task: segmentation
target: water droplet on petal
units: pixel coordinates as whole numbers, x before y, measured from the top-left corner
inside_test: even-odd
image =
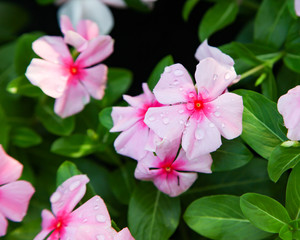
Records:
[[[179,91],[183,91],[183,87],[179,87]]]
[[[69,190],[72,191],[79,187],[81,182],[80,181],[76,181],[69,186]]]
[[[217,111],[213,114],[217,117],[220,117],[221,113]]]
[[[225,124],[223,122],[221,126],[223,127],[221,128],[225,128]]]
[[[207,89],[203,87],[202,86],[199,90],[199,92],[201,95],[203,99],[205,99],[209,98],[209,93]]]
[[[105,236],[103,235],[96,235],[96,240],[105,240]]]
[[[95,205],[94,207],[94,211],[95,210],[99,209],[99,205]]]
[[[216,106],[217,109],[221,108],[219,107],[221,106]]]
[[[205,134],[203,130],[199,129],[196,129],[195,133],[195,137],[198,141],[199,140],[203,139]]]
[[[193,110],[194,108],[194,104],[192,103],[188,103],[187,102],[186,107],[188,110]]]
[[[182,125],[185,123],[183,122],[185,121],[181,120],[178,122]]]
[[[182,114],[184,111],[185,110],[182,109],[178,110],[178,113]]]
[[[51,203],[55,203],[61,198],[61,194],[58,192],[56,192],[51,196],[50,201]]]
[[[230,74],[231,73],[227,72],[224,77],[226,79],[224,80],[229,80],[230,78]]]
[[[82,222],[85,223],[89,220],[86,218],[85,219],[84,218]]]
[[[194,93],[190,93],[189,92],[188,97],[193,99],[195,96],[195,94]]]
[[[96,221],[102,223],[106,221],[106,217],[103,215],[97,215],[96,217]]]
[[[173,83],[173,85],[178,85],[179,84],[179,80],[175,79]]]
[[[148,120],[151,122],[155,120],[155,117],[151,116],[147,118],[149,119]]]
[[[175,70],[174,73],[175,76],[181,76],[185,73],[181,70]]]
[[[188,127],[190,126],[190,122],[189,121],[185,123],[185,126]]]
[[[215,126],[214,123],[210,123],[209,126],[209,127],[213,128]]]
[[[163,118],[163,122],[164,124],[168,124],[169,122],[169,118]]]
[[[57,86],[56,90],[58,93],[62,93],[64,91],[64,87],[62,86]]]
[[[217,80],[218,76],[217,74],[213,74],[213,79],[214,81]]]
[[[160,116],[163,117],[164,115],[164,113],[160,113]]]
[[[167,73],[170,73],[172,69],[170,68],[172,67],[167,67],[169,66],[165,67],[164,71]]]

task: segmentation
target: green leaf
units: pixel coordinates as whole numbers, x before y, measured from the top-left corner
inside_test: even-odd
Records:
[[[277,49],[283,44],[286,38],[288,32],[289,26],[292,22],[292,18],[289,12],[287,5],[287,1],[269,0],[264,0],[261,4],[255,19],[254,32],[254,38],[256,42],[271,46]]]
[[[146,5],[145,4],[145,3],[140,0],[124,0],[127,5],[128,6],[133,9],[138,11],[145,12],[150,12],[150,8]]]
[[[270,157],[268,164],[268,172],[271,180],[275,181],[274,182],[278,181],[278,180],[282,174],[290,168],[292,168],[297,165],[300,160],[300,147],[283,147],[279,144],[273,151]]]
[[[242,195],[240,199],[240,204],[243,214],[257,227],[267,232],[274,233],[279,233],[280,229],[286,224],[290,222],[291,220],[286,210],[280,203],[273,199],[267,196],[255,193],[247,193]]]
[[[286,193],[286,208],[289,213],[291,218],[297,220],[295,219],[300,219],[300,183],[299,185],[300,179],[300,164],[297,164],[294,168],[289,176]]]
[[[275,78],[271,69],[268,69],[267,72],[267,76],[265,80],[263,81],[261,86],[262,88],[262,94],[271,100],[277,102],[278,98],[277,93],[277,87],[276,83]]]
[[[217,195],[215,196],[203,197],[191,203],[184,214],[184,219],[189,227],[198,233],[210,239],[240,239],[241,237],[245,240],[258,240],[267,237],[269,234],[262,231],[253,226],[248,219],[244,217],[239,205],[240,197],[227,195]]]
[[[249,90],[238,90],[234,93],[241,95],[243,98],[244,109],[243,116],[243,131],[241,136],[244,141],[253,149],[264,158],[268,159],[276,146],[287,139],[285,135],[280,128],[280,124],[284,125],[283,124],[282,116],[278,113],[276,104],[260,94]]]
[[[99,114],[99,120],[103,126],[110,130],[113,126],[113,121],[111,116],[112,108],[113,107],[106,107],[108,108],[104,108]]]
[[[129,228],[131,232],[135,239],[152,240],[167,240],[173,234],[177,227],[179,223],[180,213],[180,203],[179,198],[171,198],[166,195],[162,193],[154,187],[152,183],[141,182],[137,187],[131,197],[129,204],[128,214],[128,218]]]
[[[238,6],[237,1],[221,1],[219,2],[218,2],[211,8],[207,11],[206,12],[199,26],[199,30],[198,32],[200,40],[203,41],[208,38],[214,33],[218,31],[231,24],[235,19],[237,15],[238,11]]]
[[[242,142],[238,137],[237,139],[231,140],[222,139],[222,145],[217,151],[212,153],[213,162],[212,169],[213,172],[222,171],[226,171],[235,169],[243,166],[249,162],[253,157],[252,153],[248,150],[248,149]]]
[[[11,140],[13,143],[15,145],[19,147],[25,148],[37,145],[41,143],[42,142],[42,138],[33,130],[29,128],[25,127],[19,127],[17,128],[13,128],[11,134]]]
[[[55,0],[36,0],[37,3],[41,5],[46,5],[54,3]]]
[[[22,75],[15,79],[10,82],[7,86],[7,91],[13,94],[18,94],[30,97],[35,97],[40,96],[42,95],[42,91],[37,87],[31,84],[26,77]]]
[[[48,131],[54,134],[62,136],[67,136],[71,134],[74,129],[75,125],[75,118],[72,116],[64,119],[55,114],[53,110],[53,106],[50,104],[38,104],[35,111],[37,117],[39,120]]]
[[[289,90],[297,86],[298,85],[300,85],[300,75],[286,67],[285,65],[282,65],[277,74],[276,78],[278,89],[278,95],[280,96],[286,94],[288,91]],[[299,31],[300,33],[300,28]]]
[[[82,134],[76,134],[69,136],[60,138],[54,141],[51,147],[52,152],[60,155],[74,158],[78,158],[95,152],[103,150],[106,147],[100,143],[91,139],[87,136]]]
[[[65,181],[71,177],[82,174],[78,169],[76,165],[73,163],[69,161],[64,161],[59,167],[57,171],[56,185],[57,187],[59,186]]]
[[[286,225],[283,226],[280,230],[279,235],[281,239],[286,240],[293,240],[293,233],[290,228],[291,228],[290,226],[286,224]]]
[[[287,2],[288,6],[288,8],[292,17],[295,19],[297,19],[298,16],[296,15],[295,6],[295,0],[287,0],[288,4]]]
[[[132,80],[132,74],[129,70],[120,68],[109,68],[108,73],[107,87],[106,87],[104,96],[100,103],[102,107],[105,107],[110,106],[116,102],[129,88],[131,84]]]
[[[290,69],[295,72],[300,73],[300,48],[300,43],[294,43],[296,44],[289,45],[286,49],[286,53],[283,59],[285,65]]]
[[[0,124],[1,128],[0,135],[0,143],[3,147],[5,149],[7,148],[9,140],[11,128],[12,127],[8,124],[5,113],[0,104]]]
[[[168,55],[161,60],[159,62],[155,67],[147,81],[149,88],[152,91],[156,85],[159,80],[161,75],[164,71],[165,67],[174,64],[174,61],[172,56],[170,55]]]
[[[184,4],[182,12],[182,16],[185,21],[187,21],[191,12],[200,0],[186,0],[186,2]]]

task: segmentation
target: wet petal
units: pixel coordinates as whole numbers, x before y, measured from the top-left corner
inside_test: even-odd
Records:
[[[1,211],[0,214],[0,237],[5,236],[6,234],[8,223],[4,216],[1,214]]]
[[[43,210],[41,216],[42,214],[42,229],[40,233],[33,239],[36,240],[44,240],[49,233],[55,229],[52,226],[54,220],[55,222],[55,218],[51,212],[47,210]]]
[[[123,131],[128,129],[132,126],[137,122],[143,119],[142,118],[142,117],[138,115],[138,110],[132,107],[114,107],[113,106],[111,115],[114,125],[110,132],[118,132]]]
[[[32,196],[35,191],[31,184],[29,182],[25,181],[15,181],[17,182],[12,182],[0,187],[0,211],[4,216],[13,221],[20,222],[24,217],[26,215],[29,202]]]
[[[148,152],[143,159],[139,160],[137,166],[135,170],[135,176],[137,179],[144,180],[152,180],[156,176],[159,174],[160,170],[154,169],[151,168],[159,168],[160,164],[163,161],[161,160],[151,152]]]
[[[152,152],[155,152],[156,150],[157,145],[161,144],[162,140],[163,142],[162,138],[161,138],[150,129],[149,128],[149,133],[146,145],[145,146],[145,150]]]
[[[0,185],[15,181],[21,176],[23,168],[23,165],[19,162],[7,154],[3,148],[1,144],[0,146]]]
[[[134,239],[130,232],[128,228],[123,228],[122,230],[118,232],[116,236],[115,235],[114,240],[134,240]]]
[[[192,80],[189,74],[185,68],[180,64],[175,64],[165,68],[164,72],[162,74],[160,79],[154,89],[153,92],[156,98],[160,103],[167,104],[171,104],[183,102],[186,102],[186,92],[195,91],[195,88]]]
[[[197,67],[195,77],[197,84],[198,91],[201,93],[203,91],[207,92],[208,96],[206,97],[211,100],[216,98],[223,93],[230,84],[235,80],[237,76],[233,67],[226,66],[217,62],[214,58],[208,58],[201,60]]]
[[[74,31],[67,31],[65,34],[64,39],[66,43],[74,47],[78,52],[82,52],[83,51],[87,48],[88,44],[88,40],[87,40],[78,33]]]
[[[182,137],[178,137],[178,138],[173,140],[173,141],[164,140],[159,143],[156,148],[156,153],[159,158],[162,159],[170,158],[174,160],[178,152],[180,146],[181,138]]]

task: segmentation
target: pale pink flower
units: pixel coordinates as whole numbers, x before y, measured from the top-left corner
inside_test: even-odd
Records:
[[[153,107],[159,107],[163,104],[158,103],[153,94],[149,89],[147,83],[143,83],[142,85],[144,93],[139,95],[140,96],[132,97],[127,95],[123,95],[124,100],[131,106],[125,107],[113,107],[112,114],[111,114],[113,121],[114,125],[110,132],[122,132],[116,139],[114,143],[115,148],[118,153],[138,160],[142,158],[146,155],[147,151],[155,151],[156,148],[156,144],[162,140],[144,123],[144,118],[148,108]]]
[[[295,11],[297,16],[300,16],[300,0],[295,0],[294,4],[295,6]]]
[[[7,229],[8,223],[6,218],[12,221],[17,222],[21,222],[26,214],[30,200],[35,191],[31,184],[29,182],[21,180],[17,181],[17,179],[22,175],[23,165],[13,158],[6,154],[1,144],[0,146],[0,237],[5,235]]]
[[[62,37],[50,36],[44,36],[33,42],[33,49],[35,53],[43,59],[34,58],[29,65],[25,74],[31,83],[41,88],[43,92],[51,97],[56,98],[54,110],[60,116],[64,118],[80,112],[90,100],[90,96],[99,100],[103,97],[107,79],[107,66],[99,63],[110,55],[113,50],[113,39],[109,36],[98,36],[89,41],[87,48],[81,52],[75,61],[73,59],[67,46]]]
[[[294,140],[296,141],[300,140],[300,86],[297,86],[292,89],[291,89],[284,95],[279,98],[277,107],[279,112],[283,117],[284,121],[284,124],[288,130],[287,135],[287,136],[290,140]]]
[[[47,210],[42,210],[42,230],[33,240],[42,240],[50,234],[48,240],[57,240],[59,239],[64,240],[73,239],[71,240],[95,239],[118,240],[116,239],[130,240],[134,240],[128,229],[124,229],[118,233],[111,227],[111,220],[106,206],[103,200],[99,196],[95,196],[73,211],[74,207],[77,205],[84,195],[86,190],[86,185],[90,180],[84,175],[77,175],[68,179],[60,185],[50,198],[53,214]]]
[[[64,15],[62,15],[60,21],[60,26],[61,30],[64,35],[64,39],[66,43],[74,47],[75,47],[78,52],[81,52],[87,48],[88,44],[89,41],[99,36],[99,31],[98,27],[96,23],[89,20],[81,20],[77,25],[75,30],[68,16]]]
[[[135,178],[142,180],[153,181],[155,185],[159,190],[172,197],[177,196],[184,192],[194,183],[197,178],[197,172],[207,173],[211,173],[211,169],[212,159],[209,154],[203,155],[195,159],[187,159],[186,154],[182,148],[176,158],[179,146],[180,141],[176,140],[175,141],[158,146],[156,150],[156,157],[151,151],[142,159],[138,163],[137,167],[135,171]]]
[[[194,159],[200,156],[214,151],[221,146],[221,135],[227,139],[233,139],[240,135],[242,131],[242,120],[243,106],[242,97],[236,94],[224,92],[229,84],[236,78],[236,74],[233,68],[219,63],[212,58],[206,58],[198,63],[195,75],[196,83],[196,88],[186,69],[180,64],[176,64],[166,67],[159,81],[153,91],[156,98],[160,103],[172,105],[155,108],[149,108],[144,120],[147,125],[160,137],[171,141],[178,138],[182,138],[182,147],[186,152],[188,159]]]

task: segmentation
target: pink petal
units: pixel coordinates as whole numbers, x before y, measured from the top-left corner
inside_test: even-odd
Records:
[[[114,239],[115,240],[134,240],[134,239],[130,232],[128,228],[123,228],[122,230],[118,232]]]
[[[299,16],[300,16],[300,0],[295,0],[295,7],[296,15]]]
[[[82,83],[90,95],[94,98],[99,100],[103,98],[105,89],[106,88],[107,74],[108,69],[106,65],[102,64],[96,66],[91,68],[85,69],[86,74],[84,78],[82,79]]]
[[[221,136],[218,128],[203,115],[201,120],[195,119],[192,115],[187,124],[187,126],[183,135],[182,142],[182,147],[186,152],[188,159],[194,159],[214,151],[218,149],[221,145]]]
[[[111,115],[113,120],[114,125],[110,132],[117,132],[124,131],[128,129],[134,125],[134,124],[142,119],[142,117],[138,115],[138,110],[132,107],[114,107],[113,106]]]
[[[146,114],[144,121],[149,127],[151,129],[161,138],[165,138],[170,141],[180,138],[184,129],[184,124],[190,116],[190,113],[186,111],[185,105],[182,104],[178,105],[159,107],[149,108]]]
[[[51,228],[52,223],[55,219],[55,218],[51,212],[47,210],[43,210],[42,213],[42,230],[38,234],[33,240],[44,240],[53,229],[54,231],[54,228]]]
[[[148,141],[149,133],[149,128],[141,121],[137,122],[133,126],[126,130],[121,133],[116,139],[114,143],[114,146],[117,152],[122,155],[130,157],[134,159],[139,160],[145,156],[147,152],[145,148],[146,145]]]
[[[136,108],[143,108],[145,104],[148,105],[150,105],[156,100],[153,94],[150,90],[147,84],[148,83],[143,83],[142,86],[144,93],[137,96],[132,97],[127,95],[123,95],[123,99],[130,105]]]
[[[149,128],[149,133],[146,145],[145,146],[145,150],[152,152],[155,152],[156,150],[157,145],[161,144],[161,143],[163,140],[150,129]]]
[[[23,165],[19,162],[13,158],[8,155],[3,148],[1,144],[0,145],[0,185],[15,181],[21,176],[23,168]]]
[[[147,83],[142,83],[142,88],[145,95],[145,98],[148,100],[146,101],[150,103],[152,102],[156,100],[156,99],[154,95],[149,88]]]
[[[209,57],[213,58],[220,63],[227,65],[233,66],[234,64],[234,60],[228,55],[221,52],[218,48],[209,46],[207,42],[207,40],[205,40],[198,48],[196,51],[195,55],[196,59],[200,61],[204,59]]]
[[[296,87],[288,91],[288,93],[280,97],[278,101],[278,105],[277,105],[279,113],[283,116],[284,122],[285,125],[288,130],[287,137],[292,140],[300,140],[300,90],[300,86],[296,86]]]
[[[126,7],[127,6],[124,1],[125,0],[102,0],[102,2],[113,7],[122,8]]]
[[[179,149],[181,140],[181,137],[177,137],[179,138],[173,140],[173,141],[164,140],[162,141],[157,145],[155,153],[160,159],[164,159],[169,158],[175,159]]]
[[[43,36],[33,42],[32,47],[35,53],[42,58],[53,63],[58,64],[63,64],[73,62],[72,57],[67,46],[64,41],[65,40],[61,37],[51,36]]]
[[[99,34],[99,29],[97,24],[96,23],[89,20],[81,20],[77,25],[77,32],[87,40],[90,40],[98,36]]]
[[[26,76],[33,85],[40,87],[43,92],[50,97],[57,98],[61,96],[65,90],[70,73],[67,71],[66,67],[43,60],[34,58],[29,65],[25,74]]]
[[[61,212],[70,213],[79,202],[81,200],[85,193],[86,189],[86,185],[89,181],[89,180],[86,175],[77,175],[68,179],[64,182],[57,188],[56,192],[53,193],[50,198],[50,201],[52,205],[52,209],[53,213],[57,216],[59,212]]]
[[[64,34],[66,34],[66,32],[71,31],[75,31],[71,22],[68,16],[64,15],[63,14],[60,18],[60,24],[61,32]]]
[[[231,67],[218,63],[215,59],[211,58],[207,58],[200,61],[198,65],[196,70],[195,77],[197,84],[198,91],[201,93],[203,91],[207,91],[209,100],[212,100],[222,94],[231,83],[235,80],[237,76],[233,67]]]
[[[90,41],[87,48],[79,55],[76,61],[76,63],[83,67],[89,67],[96,64],[100,63],[100,62],[108,57],[113,51],[113,46],[114,42],[112,38],[109,36],[98,36]]]
[[[25,181],[15,181],[17,182],[12,182],[0,187],[0,211],[4,216],[13,221],[19,222],[23,219],[27,212],[28,205],[31,198],[35,191],[31,184],[29,182]]]
[[[76,240],[99,240],[113,240],[113,229],[107,229],[95,228],[95,226],[89,226],[81,225],[83,226],[78,226],[78,228],[74,229],[75,231],[74,237],[73,237],[69,239]],[[66,230],[69,232],[70,232],[70,230]],[[69,233],[68,236],[70,235]]]
[[[0,237],[5,236],[6,234],[8,223],[4,216],[1,214],[1,211],[0,214]]]
[[[64,93],[61,97],[56,99],[54,107],[54,110],[56,114],[63,118],[65,118],[75,114],[83,110],[84,106],[90,101],[90,97],[87,91],[82,84],[78,81],[78,82],[70,84]]]
[[[242,132],[242,125],[243,105],[243,101],[242,97],[236,94],[232,93],[224,93],[213,101],[209,103],[211,107],[212,105],[214,110],[209,114],[205,116],[208,118],[212,123],[214,123],[219,130],[222,136],[228,139],[232,139],[238,137]]]
[[[149,180],[147,181],[154,179],[161,171],[159,168],[158,170],[154,169],[150,170],[149,168],[158,168],[160,167],[160,163],[164,160],[161,160],[151,152],[148,152],[143,159],[139,160],[134,174],[135,176],[135,178],[142,180]]]
[[[67,31],[64,36],[64,41],[68,44],[76,48],[77,51],[80,52],[84,51],[87,47],[88,45],[88,41],[78,33],[74,31]]]
[[[185,68],[180,64],[175,64],[165,68],[164,72],[162,74],[160,79],[154,89],[153,92],[156,98],[160,103],[167,104],[172,104],[182,102],[186,102],[186,98],[185,93],[189,91],[194,91],[194,85],[192,80],[189,74]]]

